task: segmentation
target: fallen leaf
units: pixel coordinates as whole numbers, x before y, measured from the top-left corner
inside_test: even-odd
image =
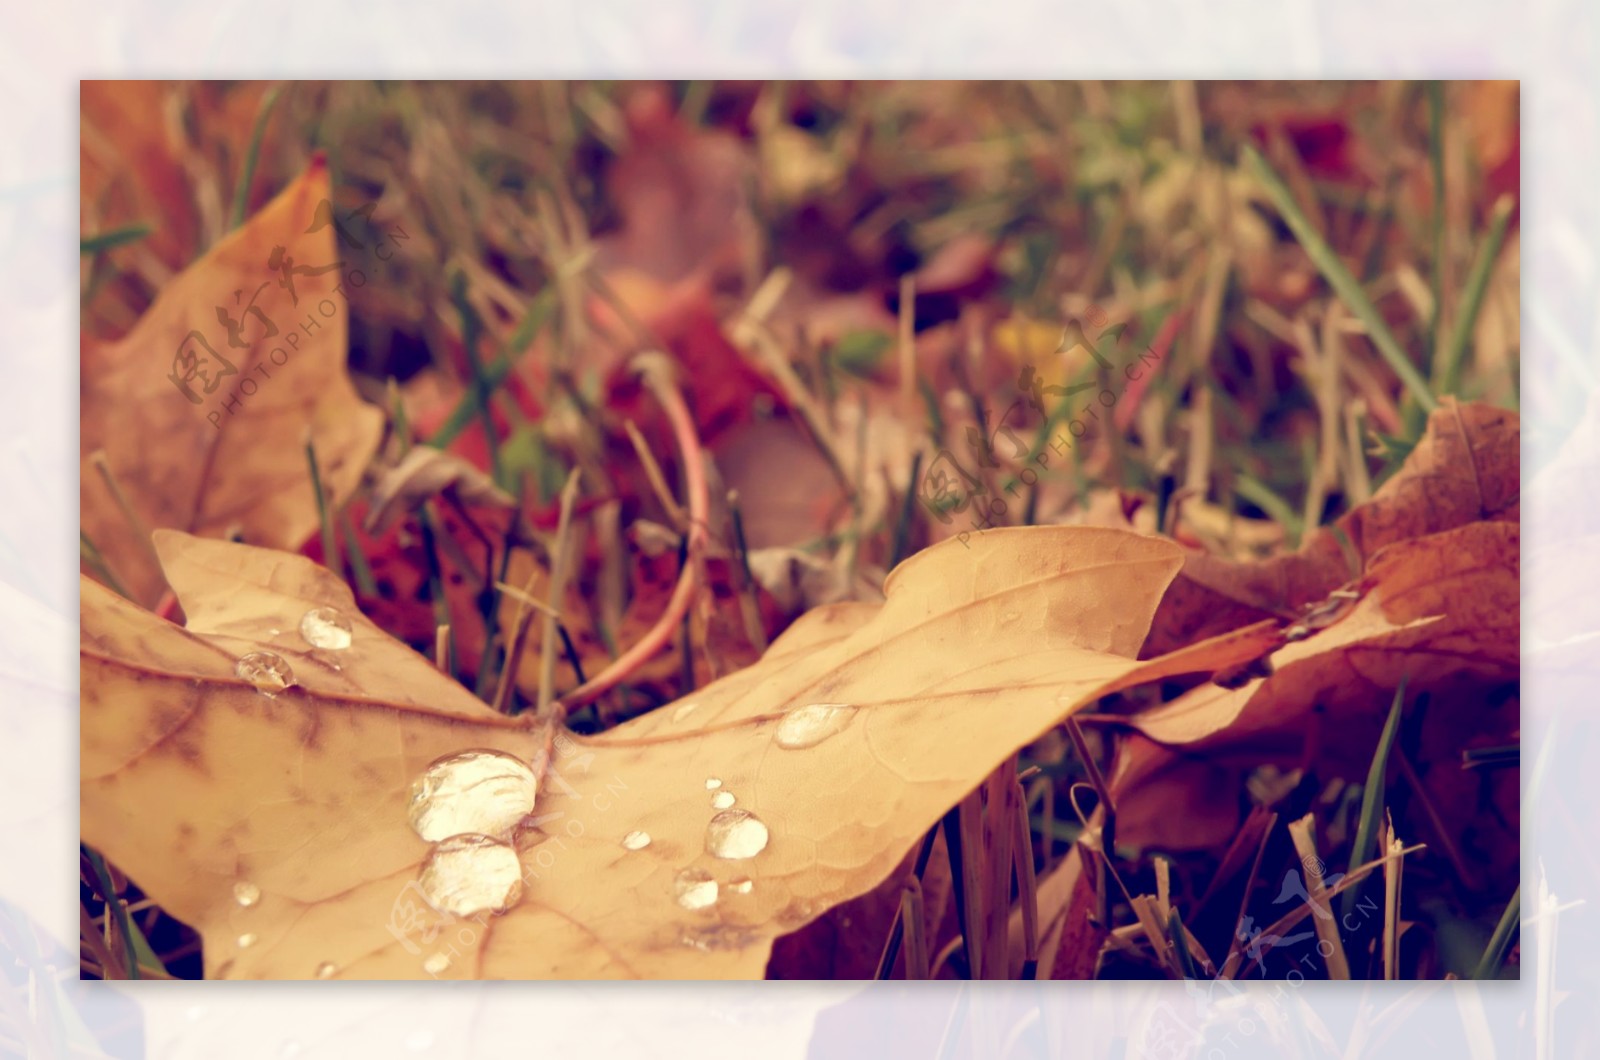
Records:
[[[441,450],[421,445],[412,448],[395,467],[384,470],[373,487],[372,510],[366,522],[370,533],[381,534],[401,515],[415,509],[436,495],[448,490],[463,505],[515,509],[516,500],[495,485],[487,475],[463,459]]]
[[[152,604],[163,584],[145,535],[152,529],[173,528],[217,538],[237,531],[246,542],[294,550],[320,525],[305,449],[307,433],[316,448],[324,488],[335,505],[352,493],[379,441],[383,414],[360,401],[346,373],[346,312],[340,271],[295,275],[295,298],[272,281],[267,263],[276,247],[285,247],[296,268],[322,268],[340,258],[332,226],[306,233],[330,188],[326,164],[315,164],[252,220],[226,237],[172,282],[128,335],[114,343],[82,338],[80,499],[82,527],[136,599]],[[95,464],[100,452],[136,520],[133,524]]]
[[[1157,655],[1180,645],[1274,615],[1282,617],[1327,598],[1329,593],[1355,578],[1391,545],[1484,520],[1516,522],[1520,512],[1520,433],[1517,413],[1487,405],[1447,403],[1430,416],[1425,434],[1402,467],[1368,502],[1310,534],[1297,552],[1257,562],[1238,562],[1203,553],[1191,553],[1159,611],[1145,655]],[[1343,535],[1354,552],[1347,552],[1339,539]]]
[[[877,886],[944,812],[1008,757],[1084,704],[1132,682],[1236,662],[1259,645],[1204,645],[1142,664],[1132,658],[1181,555],[1172,544],[1118,530],[1020,527],[922,551],[890,575],[885,605],[843,604],[807,613],[756,665],[594,739],[548,731],[532,718],[498,716],[357,613],[347,586],[305,558],[163,531],[156,542],[190,625],[185,630],[82,579],[82,832],[170,912],[202,931],[209,978],[444,978],[761,977],[774,940]],[[485,747],[533,760],[554,742],[536,810],[543,842],[521,848],[526,894],[506,915],[482,921],[434,917],[415,882],[429,848],[407,825],[408,785],[439,756]],[[765,824],[771,839],[754,858],[724,861],[706,852],[713,781]],[[353,641],[345,651],[313,650],[297,630],[303,614],[329,606],[350,618]],[[293,669],[292,683],[270,698],[234,673],[240,655],[274,651]],[[814,746],[791,750],[797,709],[825,702],[853,708]],[[723,888],[716,904],[690,911],[673,900],[679,872],[708,872]],[[639,829],[652,838],[642,850],[624,850],[622,836]],[[241,881],[259,889],[258,899],[241,906],[233,890]],[[754,881],[747,894],[731,888],[741,874]]]

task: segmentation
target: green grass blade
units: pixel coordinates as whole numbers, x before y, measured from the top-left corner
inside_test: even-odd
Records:
[[[236,228],[243,224],[248,206],[249,193],[258,164],[260,151],[268,122],[282,89],[280,84],[267,91],[263,98],[247,148],[235,194],[229,228]]]
[[[80,530],[80,560],[93,570],[108,587],[126,599],[133,600],[132,595],[112,570],[102,554],[87,533]]]
[[[1502,965],[1520,921],[1520,884],[1508,903],[1480,962],[1473,975],[1474,979],[1483,980],[1496,978]]]
[[[80,250],[83,255],[97,254],[145,238],[153,231],[152,227],[141,222],[132,224],[106,232],[80,238]]]
[[[109,870],[100,854],[92,848],[84,845],[83,850],[96,878],[96,885],[107,908],[108,914],[116,919],[125,949],[124,958],[130,979],[141,979],[138,955],[134,942],[134,930],[126,906],[117,896]]]
[[[325,566],[343,581],[344,577],[340,555],[322,483],[318,462],[313,443],[308,432],[304,445],[309,467],[311,481],[315,493],[321,533],[321,541]]]
[[[1455,393],[1459,386],[1461,368],[1489,280],[1504,241],[1514,204],[1510,195],[1502,195],[1492,209],[1488,230],[1468,277],[1459,314],[1435,372],[1435,383],[1440,394]]]
[[[1373,860],[1379,825],[1385,802],[1385,779],[1387,763],[1395,740],[1401,718],[1408,677],[1403,676],[1395,695],[1367,775],[1350,862],[1352,868]],[[1354,911],[1363,885],[1358,885],[1345,891],[1341,901],[1341,912],[1346,917]]]
[[[1419,405],[1429,413],[1438,405],[1427,384],[1358,282],[1304,215],[1282,179],[1259,152],[1247,145],[1244,150],[1245,163],[1260,182],[1287,224],[1334,291],[1362,323],[1378,351]]]
[[[1433,259],[1431,290],[1432,304],[1426,335],[1426,350],[1432,355],[1437,356],[1439,327],[1442,314],[1442,280],[1444,268],[1444,218],[1445,182],[1443,132],[1444,94],[1442,82],[1435,80],[1426,83],[1429,119],[1429,145],[1433,192],[1433,207],[1431,220]]]

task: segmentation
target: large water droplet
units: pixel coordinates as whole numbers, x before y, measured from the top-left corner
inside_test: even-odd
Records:
[[[247,932],[237,937],[237,945],[242,949],[248,948],[256,943],[258,936],[252,932]]]
[[[643,849],[649,845],[651,841],[649,834],[643,831],[635,830],[624,836],[622,840],[622,845],[626,850],[635,851]]]
[[[522,870],[516,851],[507,843],[486,834],[454,835],[438,843],[424,864],[419,882],[425,898],[437,910],[464,917],[483,912],[500,913],[514,905],[522,892]]]
[[[332,977],[337,971],[337,967],[332,961],[324,961],[318,965],[315,973],[317,978],[322,979],[327,979]]]
[[[753,888],[753,882],[749,877],[741,876],[732,878],[728,885],[728,889],[734,893],[743,894],[747,894],[751,892]]]
[[[795,709],[784,715],[778,726],[775,741],[779,747],[786,749],[803,749],[815,746],[846,728],[854,718],[857,708],[842,704],[812,704]]]
[[[238,677],[252,684],[257,691],[271,697],[296,683],[292,669],[284,658],[271,651],[255,651],[242,656],[236,663],[235,672]]]
[[[422,839],[433,842],[468,833],[505,837],[534,809],[538,781],[528,764],[507,754],[488,750],[471,750],[434,761],[412,786],[408,810],[411,825]]]
[[[299,626],[300,635],[314,648],[337,651],[349,648],[353,640],[352,622],[336,609],[324,607],[308,610],[302,617]]]
[[[423,963],[423,968],[428,974],[436,976],[442,973],[450,967],[449,957],[443,953],[436,952],[425,959]]]
[[[233,892],[236,902],[242,907],[250,907],[254,905],[260,900],[261,894],[260,888],[253,884],[246,881],[239,881],[234,884]]]
[[[718,885],[715,879],[705,870],[691,868],[679,872],[675,879],[675,891],[679,905],[688,910],[698,910],[710,907],[718,900]]]
[[[723,783],[721,779],[715,777],[706,779],[705,784],[706,790],[715,790],[721,788]]]
[[[716,809],[726,809],[732,806],[736,802],[736,797],[730,791],[719,791],[711,798],[711,805]]]
[[[733,860],[749,858],[759,853],[768,845],[769,831],[766,825],[751,812],[741,809],[731,809],[715,814],[708,826],[706,845],[708,852],[719,858]]]

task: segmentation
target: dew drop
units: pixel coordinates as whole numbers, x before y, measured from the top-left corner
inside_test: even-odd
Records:
[[[254,932],[247,932],[237,937],[237,945],[242,949],[248,948],[255,944],[259,937]]]
[[[847,727],[855,716],[856,708],[842,704],[812,704],[792,710],[783,717],[778,726],[774,742],[782,749],[804,749],[814,747]]]
[[[715,857],[731,860],[746,859],[760,853],[767,846],[770,834],[766,825],[751,812],[740,809],[730,809],[716,814],[708,825],[706,848]]]
[[[424,864],[419,882],[424,897],[436,910],[460,916],[470,916],[482,912],[502,912],[514,905],[522,893],[522,868],[515,850],[505,841],[484,834],[463,834],[450,837],[437,844]]]
[[[686,909],[693,910],[705,909],[715,904],[718,897],[718,884],[707,871],[699,869],[685,869],[678,873],[675,879],[675,888],[678,904]]]
[[[626,850],[635,851],[643,849],[649,845],[651,841],[649,834],[643,831],[635,830],[624,836],[622,840],[622,845]]]
[[[422,839],[433,842],[468,833],[504,837],[534,810],[538,780],[527,764],[509,755],[489,750],[472,750],[442,758],[430,765],[411,787],[408,809],[410,824]]]
[[[236,663],[235,672],[237,676],[253,685],[257,691],[271,697],[296,683],[293,672],[286,660],[276,653],[267,651],[255,651],[242,656]]]
[[[705,784],[706,790],[715,790],[722,787],[723,782],[718,778],[713,778],[706,779]]]
[[[725,791],[719,791],[711,798],[711,805],[716,809],[726,809],[732,806],[735,802],[736,798],[731,792]]]
[[[445,954],[437,952],[432,954],[423,961],[423,968],[428,974],[436,976],[448,969],[450,965],[450,960]]]
[[[699,705],[695,702],[687,702],[679,705],[675,708],[670,720],[674,723],[680,722],[696,709]]]
[[[753,888],[753,882],[749,877],[741,876],[732,878],[728,885],[728,889],[734,893],[743,894],[750,894]]]
[[[308,610],[300,620],[299,629],[301,636],[314,648],[338,651],[350,648],[353,637],[351,621],[334,608],[321,607]]]
[[[332,977],[337,971],[337,967],[332,961],[324,961],[318,965],[315,973],[317,978],[322,979],[327,979]]]
[[[259,887],[247,881],[240,881],[233,884],[233,894],[238,905],[247,908],[255,905],[260,900],[261,892]]]

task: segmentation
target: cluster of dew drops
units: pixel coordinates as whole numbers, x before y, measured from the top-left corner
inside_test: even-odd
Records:
[[[446,756],[429,765],[411,786],[407,805],[410,825],[420,838],[434,845],[421,869],[418,885],[425,900],[438,912],[460,917],[503,913],[515,906],[523,892],[523,871],[513,838],[534,811],[539,779],[528,763],[501,751],[473,749]],[[759,855],[771,841],[768,826],[753,813],[735,805],[737,798],[717,777],[705,780],[712,811],[705,837],[705,851],[721,861],[744,861]],[[842,704],[814,704],[793,709],[781,718],[773,742],[787,751],[814,747],[847,727],[856,709]],[[272,651],[253,651],[238,659],[236,674],[270,698],[296,682],[288,662]],[[298,627],[302,638],[316,650],[347,650],[353,641],[352,623],[334,608],[307,610]],[[691,866],[676,873],[673,890],[678,904],[688,911],[714,907],[724,887],[709,871]],[[236,904],[249,909],[261,900],[260,888],[242,880],[233,887]],[[647,832],[634,829],[621,838],[622,848],[633,853],[647,848],[652,840]],[[755,885],[747,875],[737,875],[725,882],[728,893],[749,894]],[[436,953],[425,962],[426,971],[438,975],[449,961]],[[315,969],[317,978],[330,978],[338,968],[326,960]],[[255,944],[256,935],[247,931],[236,940],[242,949]],[[686,703],[672,715],[675,722],[695,708]]]
[[[238,659],[235,668],[235,675],[252,685],[262,695],[272,698],[297,682],[288,662],[276,652],[259,650],[250,652]],[[350,620],[335,608],[319,607],[306,611],[299,624],[299,634],[314,650],[345,651],[353,643],[353,626]],[[233,900],[242,909],[254,908],[263,898],[259,885],[241,879],[233,885]],[[322,961],[315,969],[316,978],[330,978],[339,970],[332,961]],[[246,931],[237,936],[236,943],[241,950],[254,946],[259,939],[254,931]]]

